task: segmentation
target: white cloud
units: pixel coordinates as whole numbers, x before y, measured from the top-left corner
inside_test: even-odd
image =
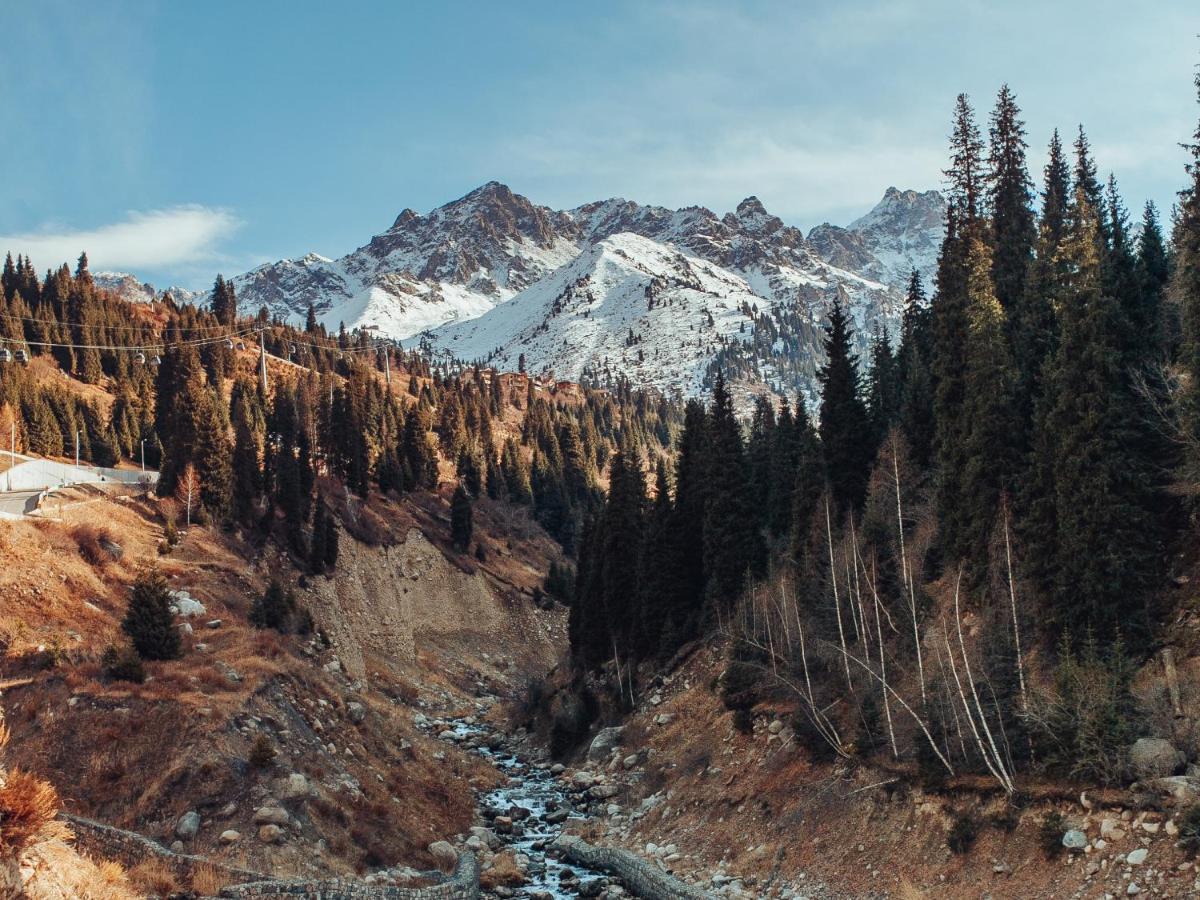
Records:
[[[124,220],[90,229],[66,229],[50,227],[24,234],[0,235],[0,252],[24,253],[39,267],[56,266],[64,262],[73,263],[81,252],[87,252],[90,267],[95,270],[135,271],[189,265],[218,259],[217,247],[240,226],[240,222],[230,211],[196,205],[184,205],[158,210],[129,212]]]

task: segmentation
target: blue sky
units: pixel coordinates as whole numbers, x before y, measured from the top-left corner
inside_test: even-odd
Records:
[[[867,210],[888,187],[939,187],[950,113],[956,92],[969,92],[984,119],[1000,83],[1008,81],[1026,113],[1033,165],[1039,175],[1050,130],[1086,125],[1103,172],[1114,171],[1132,210],[1149,197],[1168,208],[1183,180],[1181,148],[1200,114],[1191,80],[1200,56],[1200,17],[1193,0],[984,3],[976,0],[704,3],[670,2],[543,3],[255,2],[39,2],[6,4],[0,79],[6,114],[0,130],[0,249],[27,250],[41,269],[88,248],[95,268],[130,270],[161,285],[206,286],[218,270],[232,275],[259,263],[312,250],[334,257],[362,245],[407,206],[424,212],[494,178],[544,204],[562,208],[613,195],[672,206],[703,204],[721,213],[752,193],[786,220],[806,228],[825,220],[843,223]]]

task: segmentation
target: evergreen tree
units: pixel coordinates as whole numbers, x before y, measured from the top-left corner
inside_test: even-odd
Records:
[[[994,291],[992,279],[993,261],[988,245],[979,237],[971,237],[967,249],[968,287],[967,318],[968,328],[962,428],[964,469],[961,474],[959,506],[949,520],[941,522],[948,548],[955,557],[967,559],[980,579],[986,571],[988,545],[1003,492],[1009,490],[1017,463],[1013,442],[1012,386],[1013,372],[1007,344],[1005,314]]]
[[[935,429],[933,407],[934,393],[929,361],[932,345],[930,314],[919,274],[915,269],[911,274],[902,322],[901,341],[896,357],[896,366],[899,389],[897,418],[910,447],[914,459],[922,469],[928,466],[931,458]]]
[[[1168,349],[1173,328],[1169,328],[1165,320],[1163,302],[1170,276],[1170,264],[1155,206],[1152,201],[1147,201],[1143,213],[1142,225],[1138,239],[1137,264],[1142,302],[1142,328],[1145,338],[1145,355],[1151,358],[1164,359],[1170,356]]]
[[[751,507],[748,473],[741,433],[722,374],[718,373],[714,387],[709,432],[708,472],[710,480],[703,526],[706,601],[711,612],[723,614],[730,610],[739,598],[747,570],[760,575],[765,563],[765,549],[759,529],[746,526],[758,519]]]
[[[313,515],[312,535],[309,547],[309,568],[314,575],[323,573],[325,569],[326,558],[328,553],[327,541],[328,537],[327,513],[323,498],[318,496]]]
[[[233,513],[240,522],[249,522],[254,514],[258,498],[262,485],[262,474],[259,453],[259,443],[251,425],[249,411],[243,406],[238,406],[236,415],[235,440],[232,458],[233,480]]]
[[[472,505],[470,497],[463,485],[459,484],[456,488],[451,501],[451,526],[450,530],[452,543],[457,550],[464,552],[468,549],[473,533],[473,522]]]
[[[901,387],[896,358],[892,351],[886,326],[877,325],[872,337],[870,348],[870,366],[868,374],[866,404],[869,416],[872,449],[877,448],[898,417],[901,403]]]
[[[130,638],[134,648],[141,658],[151,660],[169,660],[179,658],[181,650],[179,633],[175,625],[171,608],[172,597],[165,578],[157,572],[152,572],[138,578],[132,587],[128,608],[122,623],[122,629]]]
[[[968,228],[976,222],[981,212],[980,207],[985,187],[984,145],[967,95],[959,93],[956,100],[950,146],[951,154],[950,168],[944,173],[949,182],[948,199],[957,212],[964,228]]]
[[[860,394],[860,376],[857,357],[853,352],[849,319],[839,299],[834,302],[825,331],[824,347],[826,362],[817,374],[822,391],[819,431],[828,480],[838,509],[857,508],[864,498],[870,462],[873,455],[871,427],[866,407]]]
[[[262,595],[256,598],[252,604],[249,616],[250,623],[260,629],[271,628],[281,632],[285,630],[289,619],[296,606],[294,594],[290,589],[285,589],[277,578],[273,578]]]
[[[1143,635],[1146,624],[1142,602],[1157,564],[1163,498],[1156,490],[1151,469],[1142,453],[1128,373],[1122,360],[1122,344],[1128,324],[1119,300],[1105,295],[1098,218],[1082,185],[1077,186],[1068,234],[1061,248],[1068,274],[1063,293],[1061,339],[1051,366],[1035,445],[1042,456],[1036,463],[1042,476],[1036,490],[1052,489],[1054,530],[1049,565],[1038,573],[1051,600],[1050,621],[1061,629],[1085,623],[1108,638],[1118,629]]]
[[[1005,84],[1000,90],[990,123],[989,144],[988,200],[991,213],[991,233],[994,246],[992,274],[997,298],[1003,310],[1012,315],[1016,307],[1025,297],[1025,282],[1035,239],[1034,215],[1031,205],[1032,187],[1027,170],[1025,132],[1015,97]]]
[[[1042,211],[1038,229],[1035,259],[1030,269],[1023,297],[1010,319],[1009,332],[1015,370],[1014,410],[1018,427],[1017,446],[1021,453],[1029,453],[1035,408],[1042,391],[1043,372],[1047,361],[1054,350],[1057,331],[1056,312],[1065,276],[1064,261],[1058,250],[1065,233],[1070,196],[1070,174],[1059,136],[1055,130],[1050,143],[1042,193]]]

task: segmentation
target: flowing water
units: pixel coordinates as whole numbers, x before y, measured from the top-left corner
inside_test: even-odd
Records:
[[[509,783],[480,796],[480,808],[489,820],[488,810],[505,817],[513,807],[528,810],[529,815],[521,821],[514,822],[514,834],[495,833],[502,843],[501,849],[511,849],[528,859],[528,883],[505,895],[520,898],[553,898],[557,900],[569,900],[580,896],[579,886],[584,886],[586,896],[592,882],[607,883],[610,879],[602,873],[561,861],[549,849],[563,829],[563,823],[546,822],[546,816],[557,810],[569,809],[568,821],[580,822],[587,816],[576,811],[565,785],[544,766],[527,762],[502,747],[494,749],[489,743],[489,731],[476,724],[461,720],[447,720],[444,725],[457,736],[459,743],[486,759],[509,778]]]

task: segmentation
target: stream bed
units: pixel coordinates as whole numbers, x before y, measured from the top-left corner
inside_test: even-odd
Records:
[[[450,731],[456,744],[485,758],[509,779],[509,783],[479,796],[480,813],[500,843],[496,851],[512,850],[527,860],[525,871],[529,881],[518,887],[494,889],[484,895],[532,900],[572,900],[579,897],[613,897],[625,894],[607,874],[561,861],[551,846],[568,821],[584,821],[588,817],[574,806],[568,789],[546,764],[526,761],[507,749],[497,735],[470,720],[443,720],[436,723],[440,736]]]

